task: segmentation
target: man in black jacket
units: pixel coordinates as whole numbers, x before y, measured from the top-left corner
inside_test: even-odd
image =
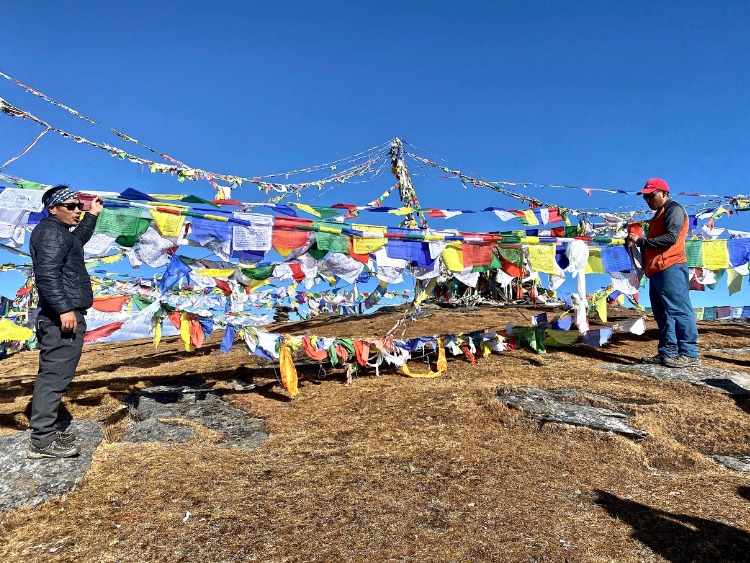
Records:
[[[42,200],[49,213],[34,229],[30,238],[30,251],[38,294],[40,310],[36,325],[36,336],[40,350],[38,371],[32,400],[31,435],[28,458],[51,458],[72,457],[79,453],[73,432],[60,432],[56,426],[60,403],[72,380],[81,355],[86,324],[84,315],[93,302],[93,294],[89,275],[85,267],[83,247],[92,235],[104,201],[96,197],[82,221],[80,218],[83,206],[76,194],[67,185],[59,185],[45,192]]]

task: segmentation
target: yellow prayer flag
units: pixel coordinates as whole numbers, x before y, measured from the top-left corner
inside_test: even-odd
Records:
[[[301,210],[311,214],[317,217],[321,217],[320,213],[318,212],[309,205],[306,204],[296,203],[293,202],[288,204],[290,206],[296,207]]]
[[[539,222],[532,210],[525,210],[523,211],[526,221],[527,221],[529,226],[532,226],[539,225]]]
[[[464,267],[462,244],[460,241],[452,241],[446,246],[441,255],[446,268],[451,271],[463,271]]]
[[[195,269],[191,272],[201,276],[212,277],[227,277],[235,273],[236,269]]]
[[[191,343],[190,325],[188,319],[188,313],[183,310],[181,317],[180,331],[180,335],[185,344],[185,351],[193,352],[195,348]]]
[[[555,274],[555,257],[556,245],[553,243],[544,243],[546,244],[530,245],[528,247],[531,264],[531,268],[539,272],[551,274]]]
[[[387,241],[386,237],[379,238],[361,237],[355,236],[352,238],[353,244],[353,251],[358,254],[368,254],[385,245]],[[353,224],[352,227],[355,230],[371,233],[385,234],[388,228],[384,227],[363,225],[357,224]]]
[[[597,311],[602,322],[607,322],[607,298],[603,297],[596,302]]]
[[[249,285],[250,289],[250,293],[251,292],[260,287],[264,286],[268,284],[268,280],[257,280],[251,279]]]
[[[729,259],[726,240],[704,240],[702,245],[703,251],[703,267],[712,270],[729,269]]]
[[[590,247],[589,250],[589,256],[585,270],[585,274],[591,273],[604,274],[605,272],[601,259],[600,254],[600,248]]]
[[[414,212],[414,208],[402,207],[397,209],[389,210],[388,212],[389,214],[393,214],[401,216],[409,214]]]
[[[25,341],[31,338],[34,334],[32,330],[28,328],[19,326],[14,323],[10,320],[6,318],[2,318],[0,321],[0,342],[11,341]]]
[[[149,210],[150,213],[160,231],[163,236],[179,236],[185,219],[184,215],[176,215],[169,213],[165,213]]]
[[[121,260],[124,255],[123,253],[113,255],[104,257],[100,259],[101,262],[106,264],[110,264],[118,261]]]
[[[279,365],[280,375],[282,383],[292,397],[298,394],[298,379],[296,371],[289,347],[284,341],[282,341],[279,352]]]
[[[282,256],[282,257],[287,258],[291,253],[294,249],[288,248],[278,248],[274,247],[274,250]]]
[[[443,374],[447,371],[447,362],[445,354],[444,342],[444,338],[438,338],[438,349],[439,355],[437,363],[437,371],[435,372],[430,371],[426,374],[414,374],[410,372],[406,362],[402,365],[402,370],[405,375],[415,378],[433,378]]]
[[[158,349],[158,346],[160,342],[162,329],[161,321],[160,321],[156,323],[154,331],[154,341],[155,349],[159,350]]]

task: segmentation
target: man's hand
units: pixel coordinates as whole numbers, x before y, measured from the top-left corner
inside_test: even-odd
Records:
[[[639,237],[634,233],[629,233],[626,239],[627,246],[630,247],[634,246],[637,242]]]
[[[96,216],[100,213],[103,207],[103,200],[101,196],[96,196],[94,200],[92,201],[91,206],[89,213]]]
[[[62,332],[76,332],[77,328],[77,318],[74,311],[70,311],[60,315],[61,324],[61,328]]]

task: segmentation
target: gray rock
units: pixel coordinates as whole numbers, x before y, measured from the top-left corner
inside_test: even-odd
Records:
[[[710,349],[709,351],[713,353],[721,353],[731,355],[750,355],[750,347],[741,347],[739,348],[728,348]]]
[[[146,442],[157,441],[187,442],[194,434],[193,429],[185,426],[161,423],[159,419],[182,418],[223,434],[224,438],[218,443],[219,447],[233,447],[248,450],[255,448],[269,437],[264,431],[264,420],[250,417],[245,411],[231,406],[221,399],[221,391],[203,389],[192,383],[184,385],[159,386],[146,389],[137,394],[129,396],[126,401],[130,409],[130,416],[138,422],[123,435],[122,441],[131,442]]]
[[[750,472],[750,456],[737,456],[715,455],[710,456],[710,457],[729,469],[737,471]]]
[[[498,393],[498,399],[509,407],[524,411],[527,416],[537,420],[582,426],[604,431],[608,431],[634,438],[644,438],[648,436],[647,432],[630,426],[628,422],[630,415],[608,408],[591,406],[583,401],[591,400],[602,401],[615,408],[619,403],[611,398],[572,390],[546,390],[528,386],[518,388],[503,388]]]
[[[185,425],[164,423],[154,418],[147,418],[126,431],[121,440],[127,442],[166,442],[183,443],[187,442],[196,435],[193,428]]]
[[[685,382],[700,386],[706,386],[720,392],[735,395],[750,395],[750,375],[746,373],[720,369],[703,367],[675,369],[657,365],[637,364],[626,365],[618,364],[601,364],[597,367],[610,370],[636,373],[664,380]]]
[[[20,432],[0,437],[0,510],[9,510],[25,505],[35,505],[72,490],[87,472],[92,462],[92,454],[103,438],[99,425],[89,420],[76,419],[70,422],[69,429],[77,434],[76,444],[82,449],[78,457],[63,459],[27,459],[30,431]]]

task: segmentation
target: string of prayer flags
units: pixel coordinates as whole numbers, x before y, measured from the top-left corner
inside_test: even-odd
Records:
[[[0,318],[0,342],[24,341],[28,340],[34,336],[34,332],[28,328],[19,326],[7,318]]]

